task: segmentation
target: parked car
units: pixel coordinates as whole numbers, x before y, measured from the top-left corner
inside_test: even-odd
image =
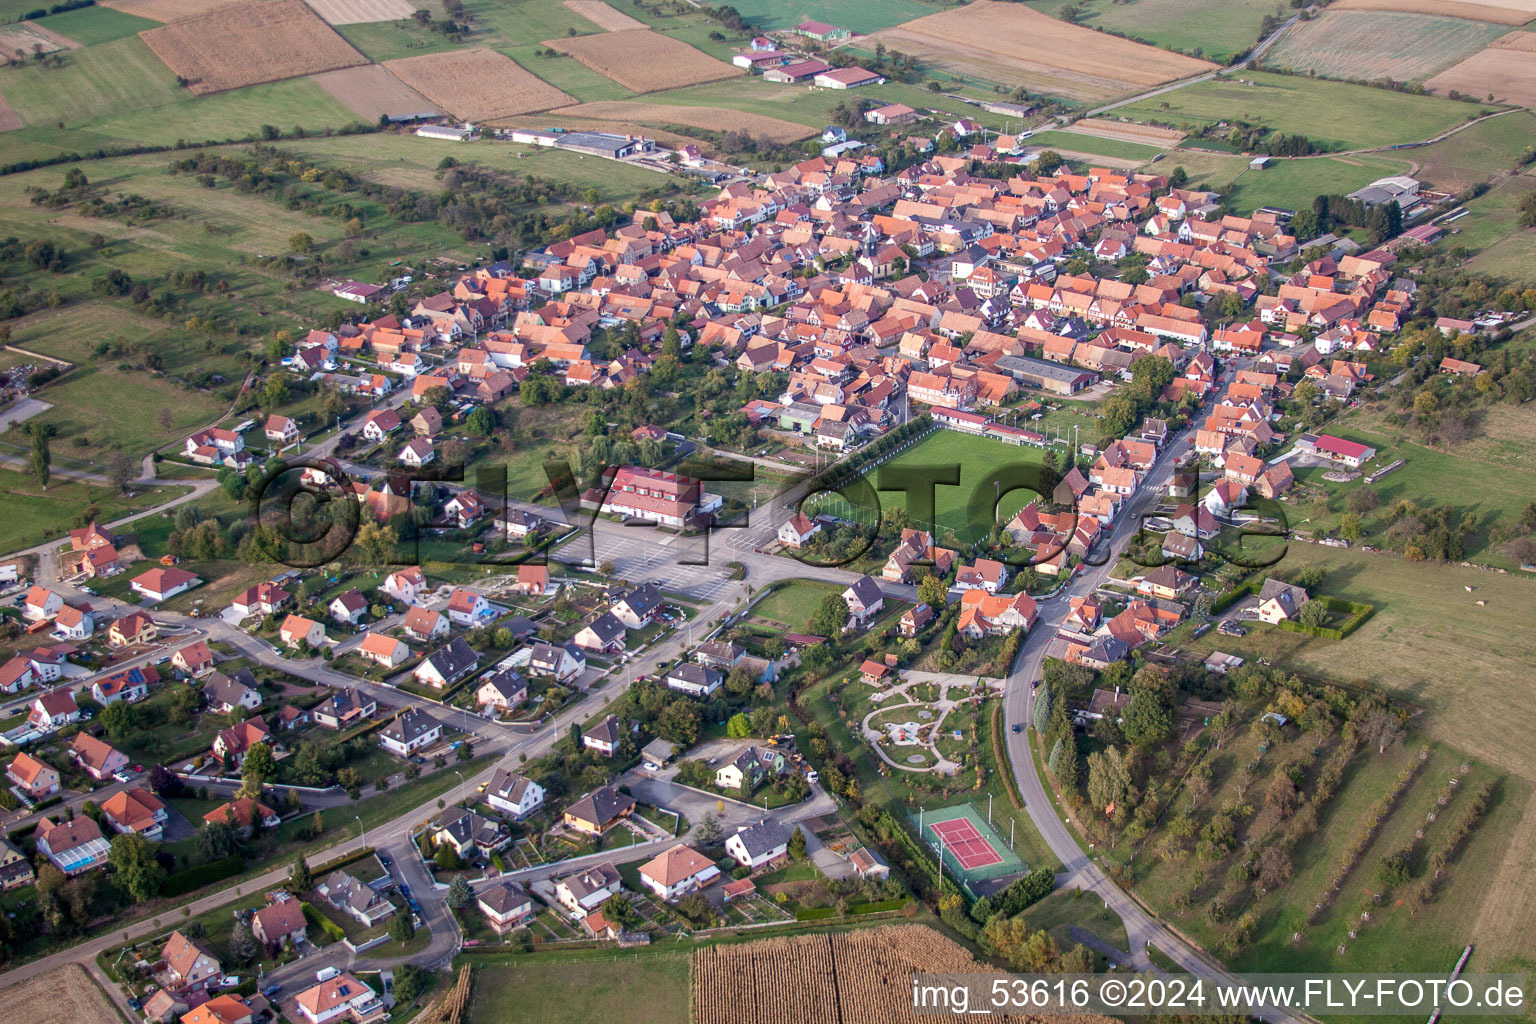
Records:
[[[126,783],[130,781],[131,777],[126,771],[119,770],[113,773],[113,778],[120,783]]]
[[[272,984],[262,990],[262,994],[269,999],[278,994],[283,990],[282,984]]]
[[[1022,732],[1022,726],[1018,723],[1014,723],[1011,727],[1012,733],[1017,734]]]

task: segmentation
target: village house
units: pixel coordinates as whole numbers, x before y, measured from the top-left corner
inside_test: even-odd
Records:
[[[56,769],[25,752],[16,755],[7,768],[6,774],[11,783],[34,802],[52,796],[60,790],[60,775]]]
[[[443,724],[426,711],[418,708],[408,708],[380,731],[380,746],[400,757],[407,758],[441,739]]]
[[[463,637],[455,637],[446,645],[428,654],[418,665],[411,675],[421,684],[443,690],[478,668],[479,655]]]
[[[269,956],[274,955],[286,946],[297,949],[307,940],[307,926],[301,901],[293,897],[279,899],[254,913],[250,924],[252,935],[261,943]]]
[[[450,633],[451,625],[447,615],[415,604],[407,612],[402,622],[402,629],[411,638],[421,642],[427,642]]]
[[[551,678],[563,685],[572,685],[586,670],[585,654],[573,645],[560,645],[541,642],[533,646],[527,668],[531,675]]]
[[[348,687],[325,698],[310,710],[316,725],[333,730],[340,730],[372,717],[377,712],[377,702],[369,695],[354,687]]]
[[[106,866],[110,850],[109,844],[92,818],[82,814],[67,821],[55,822],[48,816],[44,816],[39,822],[33,834],[38,853],[46,857],[66,876],[74,876],[89,870]]]
[[[133,833],[152,841],[160,841],[168,816],[166,805],[150,791],[141,787],[131,787],[114,793],[101,803],[102,815],[117,833]]]
[[[295,647],[305,643],[312,648],[319,648],[325,645],[327,639],[324,624],[295,614],[289,614],[284,620],[279,629],[279,639],[288,646]]]
[[[238,708],[253,710],[260,706],[263,700],[259,692],[254,674],[247,668],[239,668],[231,676],[216,670],[209,678],[201,690],[205,706],[214,713],[227,714]]]
[[[387,1017],[388,1011],[373,989],[350,973],[341,973],[302,991],[296,997],[296,1004],[300,1014],[308,1024],[329,1024],[344,1017],[349,1018],[355,1024],[372,1024]]]
[[[212,989],[223,975],[222,967],[218,959],[201,943],[176,930],[171,935],[161,953],[164,969],[158,976],[166,988],[184,997]]]
[[[590,835],[600,835],[634,812],[636,801],[610,786],[603,786],[587,794],[566,807],[562,813],[562,822],[573,830]]]
[[[148,685],[149,675],[145,669],[138,667],[124,670],[99,678],[91,686],[91,697],[103,706],[120,701],[134,703],[145,699],[148,695]]]
[[[370,631],[364,635],[363,639],[356,649],[359,657],[392,670],[410,660],[413,652],[405,642],[382,633]]]
[[[721,876],[721,872],[714,862],[686,844],[680,844],[669,849],[653,859],[641,865],[639,872],[642,883],[660,898],[671,901],[709,885]]]
[[[726,840],[725,851],[742,866],[756,871],[787,857],[788,844],[791,836],[789,829],[775,821],[765,818],[751,825],[742,826]]]
[[[484,797],[491,807],[517,820],[522,820],[544,805],[545,790],[535,782],[523,775],[499,767],[486,787]]]
[[[509,881],[500,881],[480,893],[477,899],[477,904],[493,931],[499,936],[503,936],[527,924],[537,912],[537,906],[522,885]]]
[[[622,890],[621,876],[612,863],[604,862],[587,866],[557,880],[555,887],[556,900],[569,915],[578,920],[594,912],[608,899]]]
[[[109,744],[86,733],[82,732],[76,734],[71,744],[70,756],[89,776],[101,783],[110,780],[115,772],[121,771],[129,765],[129,758]]]
[[[395,912],[395,907],[388,899],[344,870],[337,870],[328,875],[316,888],[317,894],[338,910],[349,915],[365,928],[370,928],[387,918]]]
[[[476,690],[476,704],[482,708],[503,712],[511,712],[526,700],[528,692],[528,686],[522,675],[514,669],[506,669],[483,676]]]

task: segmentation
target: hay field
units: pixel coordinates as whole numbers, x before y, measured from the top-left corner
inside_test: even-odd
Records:
[[[745,131],[756,139],[780,143],[793,142],[816,134],[816,130],[808,126],[768,116],[721,108],[626,101],[601,101],[560,108],[550,113],[565,116],[617,121],[652,122],[698,128],[721,132],[732,130]]]
[[[692,1019],[700,1024],[756,1024],[760,1021],[795,1021],[807,1024],[835,1024],[840,1021],[879,1021],[883,1024],[919,1024],[932,1018],[918,1014],[912,1004],[912,977],[920,972],[1000,973],[940,933],[923,925],[892,925],[836,933],[778,937],[743,943],[701,948],[693,953]],[[1028,1018],[1009,1014],[990,1018],[1003,1021],[1022,1021]],[[1084,1024],[1101,1024],[1106,1019],[1084,1015]]]
[[[648,28],[647,24],[621,12],[601,0],[564,0],[564,6],[606,31],[621,31]]]
[[[310,6],[329,24],[342,25],[400,20],[409,18],[418,6],[408,0],[307,0]]]
[[[1457,0],[1337,0],[1330,6],[1330,10],[1377,10],[1400,11],[1471,19],[1506,25],[1521,25],[1536,18],[1536,0],[1487,0],[1483,2],[1461,2]]]
[[[1164,147],[1176,145],[1186,137],[1185,132],[1153,125],[1120,122],[1111,119],[1097,118],[1084,118],[1060,130],[1066,132],[1131,143]]]
[[[78,48],[80,44],[29,20],[0,27],[0,55],[9,56],[21,50],[30,57],[34,52],[51,53],[61,50]],[[42,50],[35,50],[40,45]]]
[[[143,32],[140,37],[171,71],[187,81],[191,93],[202,95],[368,63],[368,59],[354,49],[301,0],[269,0],[259,3],[212,11]]]
[[[569,56],[600,74],[637,93],[643,93],[683,87],[743,75],[745,70],[714,58],[680,40],[646,29],[639,29],[547,40],[543,44]]]
[[[0,96],[0,132],[16,130],[25,126],[25,122],[9,103],[1,93]]]
[[[1214,64],[1060,21],[1023,5],[992,0],[978,0],[966,6],[923,17],[872,34],[864,46],[871,48],[879,43],[955,73],[1085,100],[1103,99],[1216,69]]]
[[[1264,56],[1265,65],[1318,76],[1373,80],[1386,78],[1401,82],[1417,82],[1437,74],[1487,46],[1503,32],[1502,27],[1488,22],[1415,13],[1329,9],[1316,19],[1296,22]]]
[[[164,23],[168,23],[195,16],[239,3],[241,0],[100,0],[101,5],[129,14]]]
[[[1506,48],[1490,47],[1472,55],[1454,66],[1427,80],[1423,85],[1432,92],[1447,94],[1452,90],[1483,99],[1491,94],[1497,102],[1529,107],[1536,106],[1536,51]]]
[[[1536,33],[1523,31],[1513,31],[1503,35],[1490,44],[1493,48],[1529,52],[1536,52]]]
[[[402,82],[461,119],[474,121],[515,115],[570,104],[575,98],[546,83],[500,52],[483,47],[387,61],[384,66]]]
[[[84,967],[77,963],[70,963],[0,991],[0,1003],[8,1007],[8,1019],[36,1024],[78,1024],[89,1021],[104,1024],[117,1024],[123,1019]]]
[[[368,123],[375,123],[383,115],[398,116],[441,112],[432,102],[394,76],[388,69],[378,65],[367,65],[359,67],[336,70],[312,76],[312,80],[324,91]]]

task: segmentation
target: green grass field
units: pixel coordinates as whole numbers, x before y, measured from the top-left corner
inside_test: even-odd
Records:
[[[106,116],[166,105],[189,95],[178,87],[175,77],[140,39],[134,36],[66,52],[62,68],[45,68],[32,63],[19,68],[0,69],[0,88],[17,112],[30,126],[74,125]]]
[[[1384,78],[1405,82],[1424,81],[1478,51],[1507,31],[1508,27],[1469,19],[1402,12],[1340,10],[1324,12],[1319,18],[1295,23],[1264,56],[1264,65],[1304,74],[1372,81]]]
[[[1244,121],[1288,133],[1297,133],[1336,149],[1364,148],[1427,139],[1489,108],[1428,96],[1418,96],[1325,80],[1244,71],[1239,75],[1199,83],[1117,110],[1120,115],[1197,131],[1218,122]]]
[[[1147,161],[1165,151],[1157,147],[1065,131],[1042,131],[1034,134],[1026,143],[1031,146],[1047,146],[1058,149],[1118,159]]]
[[[1123,921],[1114,911],[1105,908],[1103,901],[1090,892],[1079,893],[1068,889],[1059,889],[1023,912],[1025,919],[1032,928],[1045,929],[1051,933],[1059,949],[1068,950],[1077,943],[1071,936],[1071,928],[1076,926],[1121,950],[1128,950],[1129,943]]]
[[[744,0],[734,5],[744,18],[759,30],[786,30],[805,20],[823,21],[862,34],[934,13],[934,6],[913,0],[863,0],[856,4],[843,3],[838,0]]]
[[[87,47],[128,37],[158,26],[159,22],[98,5],[37,19],[36,23],[73,40]]]
[[[1009,445],[994,440],[938,429],[920,444],[873,471],[866,479],[878,489],[882,482],[901,481],[905,472],[917,467],[938,470],[958,468],[958,486],[939,485],[934,488],[935,533],[953,530],[965,544],[980,539],[990,530],[991,522],[986,519],[972,525],[968,505],[976,493],[989,509],[996,493],[992,483],[1012,467],[1036,466],[1040,463],[1043,453],[1040,449]],[[998,514],[1005,522],[1036,496],[1023,489],[1003,492]],[[907,507],[906,494],[900,491],[882,491],[879,495],[883,508]]]
[[[1317,194],[1346,194],[1383,176],[1406,172],[1411,168],[1407,161],[1374,155],[1275,159],[1262,171],[1250,170],[1248,157],[1195,150],[1181,149],[1165,154],[1156,166],[1166,171],[1176,166],[1184,167],[1191,183],[1210,188],[1231,197],[1236,209],[1246,214],[1261,206],[1272,205],[1294,210],[1309,206]]]
[[[828,593],[840,593],[843,588],[836,585],[802,580],[791,582],[767,595],[752,606],[751,615],[787,624],[795,630],[803,630],[809,617],[813,614],[822,598]]]
[[[572,1019],[573,1007],[580,1005],[580,1017],[601,1020],[623,1021],[627,1024],[672,1024],[689,1019],[690,962],[686,952],[598,960],[530,961],[509,965],[477,966],[469,1017],[477,1024],[563,1024]]]
[[[55,475],[46,491],[40,487],[35,477],[28,472],[0,468],[0,492],[4,497],[6,514],[0,521],[0,550],[11,551],[55,538],[78,516],[94,508],[94,518],[103,522],[131,514],[145,507],[163,502],[185,492],[185,488],[164,484],[127,499],[115,487],[71,481]]]
[[[1519,282],[1536,281],[1536,228],[1521,228],[1516,223],[1516,208],[1523,197],[1536,189],[1536,175],[1524,174],[1509,178],[1482,196],[1466,204],[1468,214],[1447,224],[1449,233],[1439,246],[1463,246],[1476,252],[1468,264],[1469,269]]]
[[[1274,12],[1277,6],[1269,0],[1144,0],[1131,4],[1119,4],[1109,0],[1089,0],[1079,5],[1083,13],[1078,20],[1079,24],[1140,40],[1156,46],[1198,55],[1225,64],[1257,43],[1263,17]],[[1049,0],[1026,0],[1029,6],[1054,17],[1062,6]]]
[[[1491,118],[1436,144],[1412,150],[1411,157],[1419,166],[1418,177],[1437,188],[1453,192],[1486,179],[1494,172],[1515,168],[1520,156],[1536,136],[1536,114],[1523,110]]]

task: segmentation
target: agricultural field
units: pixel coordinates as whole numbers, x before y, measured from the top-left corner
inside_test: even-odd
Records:
[[[1515,111],[1485,120],[1441,142],[1411,151],[1411,158],[1417,166],[1416,176],[1437,188],[1454,193],[1486,179],[1491,173],[1514,168],[1522,155],[1536,137],[1536,116],[1527,111]]]
[[[130,37],[69,52],[62,67],[48,68],[33,64],[15,68],[0,68],[0,88],[25,124],[55,128],[60,121],[71,124],[177,102],[185,97],[173,76],[138,37]]]
[[[1026,6],[989,0],[977,0],[967,6],[930,15],[872,34],[864,45],[881,44],[950,71],[1036,91],[1083,100],[1103,99],[1212,70],[1210,63],[1061,22]]]
[[[268,0],[240,7],[237,11],[221,10],[182,20],[143,33],[141,38],[197,96],[368,63],[366,59],[333,31],[301,0]]]
[[[1108,166],[1130,169],[1138,167],[1166,152],[1160,148],[1065,131],[1037,131],[1028,141],[1028,146],[1051,148],[1069,159],[1093,162],[1102,161]]]
[[[601,0],[564,0],[565,6],[605,31],[620,31],[647,28],[647,24],[619,11]]]
[[[313,82],[365,122],[376,122],[382,115],[407,115],[440,112],[432,102],[404,83],[383,66],[372,64],[322,73],[311,77]]]
[[[952,940],[923,925],[897,925],[820,935],[784,937],[700,949],[693,954],[692,1020],[700,1024],[755,1024],[764,1020],[835,1024],[844,1021],[878,1021],[894,1024],[924,1021],[912,1006],[910,975],[921,972],[992,972]],[[1023,1019],[1008,1015],[997,1020]]]
[[[1260,171],[1250,170],[1247,157],[1181,150],[1166,155],[1158,165],[1184,166],[1191,180],[1230,196],[1235,208],[1246,214],[1266,204],[1294,210],[1310,205],[1317,194],[1346,194],[1384,176],[1409,172],[1412,166],[1404,159],[1394,159],[1371,155],[1277,159]]]
[[[1431,77],[1481,50],[1505,31],[1502,27],[1485,22],[1412,13],[1341,10],[1329,9],[1316,18],[1296,22],[1262,58],[1267,65],[1303,74],[1360,80],[1390,79],[1401,82],[1417,82]]]
[[[398,20],[410,18],[417,5],[407,0],[307,0],[310,6],[330,25],[343,25]]]
[[[1462,246],[1476,253],[1468,263],[1472,269],[1521,282],[1536,282],[1536,228],[1520,228],[1516,221],[1518,204],[1525,195],[1536,190],[1536,175],[1522,174],[1507,178],[1485,194],[1465,204],[1467,215],[1446,223],[1448,235],[1440,242],[1440,246]]]
[[[1198,83],[1119,109],[1117,113],[1136,119],[1198,131],[1220,122],[1241,121],[1287,133],[1304,135],[1320,144],[1338,149],[1366,148],[1427,139],[1487,110],[1478,106],[1432,97],[1391,92],[1347,83],[1258,72],[1245,72]]]
[[[557,115],[605,120],[667,124],[698,128],[716,132],[745,131],[756,139],[779,143],[793,142],[816,134],[815,129],[805,125],[766,116],[713,107],[653,103],[641,101],[604,101],[559,108],[551,112]]]
[[[545,45],[568,55],[600,74],[637,93],[652,92],[683,87],[743,75],[743,70],[708,55],[673,37],[645,29],[546,40]]]
[[[131,36],[156,26],[156,22],[99,5],[48,16],[33,23],[66,37],[83,46],[90,46]]]
[[[861,0],[856,5],[836,0],[743,0],[734,5],[745,20],[760,30],[773,31],[789,30],[802,21],[813,20],[837,25],[859,34],[869,33],[932,13],[932,5],[918,0]]]
[[[462,119],[476,121],[562,106],[574,99],[530,73],[510,58],[494,50],[478,48],[447,53],[426,55],[387,62],[384,66],[408,86]]]
[[[25,123],[5,98],[0,94],[0,132],[14,131],[23,127]]]
[[[55,473],[45,491],[30,473],[4,467],[0,472],[0,490],[7,513],[0,522],[0,546],[9,551],[24,548],[58,536],[61,525],[87,514],[103,522],[111,521],[171,499],[185,492],[184,488],[171,484],[156,486],[129,498],[113,486],[68,480]],[[62,457],[54,456],[55,469],[72,467]],[[21,450],[6,445],[0,449],[7,454],[19,454]]]
[[[18,53],[32,54],[37,53],[51,53],[61,50],[78,48],[79,43],[35,22],[25,21],[0,27],[0,54],[8,56]]]
[[[81,964],[70,963],[33,977],[26,981],[0,991],[0,998],[16,1018],[38,1024],[76,1024],[81,1021],[116,1021],[121,1019],[114,1005]]]
[[[1472,55],[1430,79],[1424,84],[1432,91],[1449,95],[1453,91],[1466,95],[1491,98],[1496,102],[1528,107],[1536,104],[1536,50],[1527,45],[1512,45],[1500,39],[1493,46]],[[1530,39],[1530,33],[1519,32],[1509,34],[1522,43]]]
[[[1483,2],[1456,0],[1339,0],[1332,9],[1402,11],[1472,19],[1513,26],[1521,25],[1536,18],[1536,0],[1487,0]]]
[[[475,1024],[564,1024],[571,1019],[571,1006],[580,1003],[583,1017],[637,1024],[674,1024],[688,1018],[690,962],[686,953],[646,954],[641,956],[612,959],[531,960],[513,965],[476,966],[469,1018]]]
[[[1070,133],[1089,135],[1105,139],[1164,148],[1176,145],[1186,137],[1184,132],[1152,125],[1121,121],[1108,118],[1083,118],[1072,123],[1062,130]]]
[[[1277,5],[1269,0],[1139,0],[1134,4],[1121,4],[1108,0],[1088,0],[1079,4],[1078,24],[1178,52],[1226,63],[1255,45],[1259,39],[1263,17],[1276,13]],[[1026,0],[1029,6],[1045,14],[1055,16],[1062,7],[1047,0]]]
[[[163,23],[167,23],[204,14],[220,8],[235,4],[239,0],[103,0],[105,6],[139,17]]]

